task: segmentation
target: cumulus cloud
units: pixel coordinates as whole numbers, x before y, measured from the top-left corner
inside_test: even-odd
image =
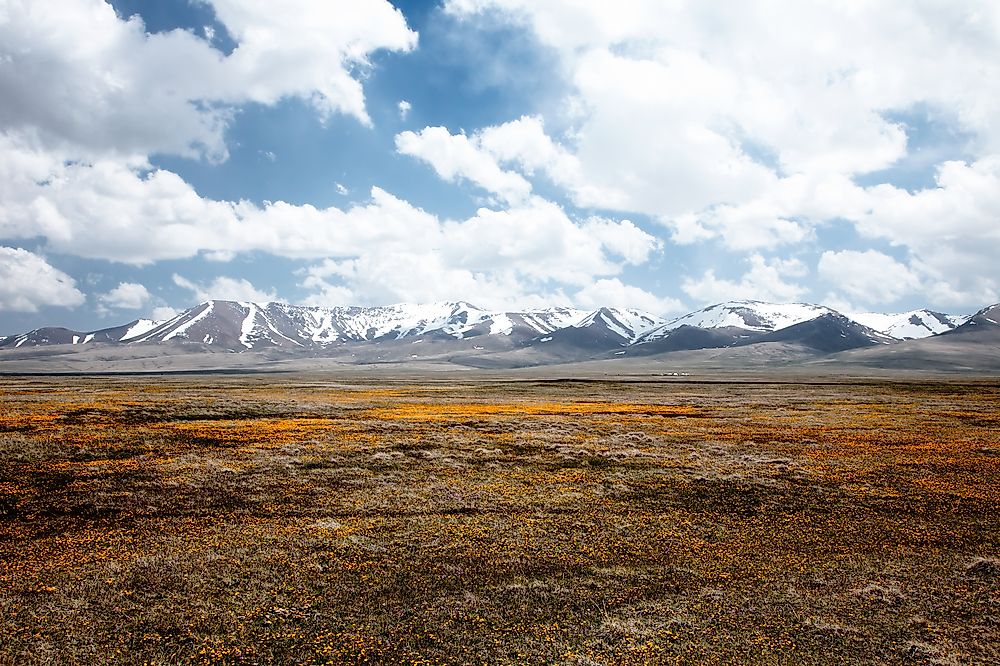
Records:
[[[884,304],[891,303],[919,289],[922,285],[919,277],[905,265],[885,254],[874,250],[862,251],[849,250],[836,252],[828,251],[823,253],[818,264],[818,270],[820,277],[833,285],[839,290],[859,302],[865,304]]]
[[[129,282],[122,282],[108,292],[98,296],[98,300],[105,308],[114,309],[141,309],[148,304],[152,296],[143,284]]]
[[[994,3],[890,6],[873,0],[853,3],[669,3],[645,0],[619,2],[532,2],[528,0],[448,0],[445,8],[472,29],[481,21],[503,20],[532,32],[542,48],[557,55],[562,66],[557,72],[572,89],[562,108],[572,110],[556,121],[570,126],[561,145],[543,134],[539,123],[483,130],[482,137],[496,132],[497,140],[480,142],[501,165],[510,160],[526,173],[559,162],[561,176],[552,177],[578,205],[649,214],[667,225],[676,244],[716,242],[752,258],[760,251],[811,243],[819,226],[853,223],[861,234],[907,248],[913,270],[926,277],[926,293],[946,305],[997,296],[997,283],[988,269],[997,253],[996,167],[1000,144],[1000,7]],[[972,161],[940,164],[938,187],[916,192],[890,185],[861,187],[857,182],[912,157],[906,128],[898,118],[930,116],[964,139],[950,147]]]
[[[563,285],[587,286],[600,277],[617,275],[627,263],[641,263],[660,246],[657,240],[628,221],[615,221],[595,218],[581,223],[573,221],[561,207],[538,197],[532,197],[522,205],[503,210],[481,209],[472,217],[463,221],[439,220],[412,208],[411,213],[424,227],[416,238],[403,231],[396,242],[385,241],[377,251],[359,247],[353,255],[324,261],[311,267],[301,285],[312,292],[310,303],[389,303],[401,301],[419,302],[452,299],[458,295],[483,307],[536,306],[547,301],[570,302],[561,291]]]
[[[1000,299],[1000,282],[995,269],[1000,243],[1000,155],[983,158],[972,163],[949,161],[939,167],[935,186],[913,192],[889,185],[876,186],[868,191],[869,205],[865,212],[854,217],[858,229],[863,235],[908,248],[912,270],[926,279],[928,295],[939,304],[959,303],[971,306]]]
[[[153,309],[150,316],[155,321],[162,322],[173,318],[180,314],[182,311],[169,306],[158,306]]]
[[[45,147],[69,147],[82,159],[105,155],[142,156],[158,152],[225,159],[223,135],[235,105],[251,102],[270,104],[288,96],[307,100],[324,117],[335,112],[349,114],[370,125],[358,71],[368,67],[370,53],[382,49],[407,51],[415,46],[417,35],[409,30],[401,13],[384,0],[365,0],[351,3],[351,11],[344,11],[336,4],[298,0],[280,5],[262,1],[210,0],[217,17],[238,44],[232,54],[224,55],[207,40],[184,29],[148,35],[139,16],[123,20],[103,0],[64,0],[44,4],[23,0],[4,3],[0,32],[0,95],[0,126],[17,131],[30,130]]]
[[[393,292],[398,300],[420,299],[430,284],[437,284],[437,293],[466,296],[462,285],[503,285],[520,294],[531,288],[538,293],[552,293],[554,283],[585,286],[596,277],[616,276],[624,265],[639,265],[660,248],[660,241],[631,222],[596,217],[576,221],[560,206],[533,195],[503,209],[483,208],[466,220],[443,220],[375,187],[369,200],[344,209],[277,202],[264,205],[206,199],[175,174],[164,170],[145,171],[108,160],[88,165],[62,162],[7,139],[0,161],[0,237],[42,238],[50,249],[89,258],[144,265],[163,260],[202,257],[227,260],[238,254],[259,251],[290,258],[350,260],[366,267],[345,277],[358,294],[378,296],[374,287],[363,287],[362,282],[379,280],[382,273],[395,270],[404,278]],[[402,261],[401,267],[418,264],[428,255],[437,255],[441,271],[416,282],[410,269],[393,268],[389,257]]]
[[[413,108],[410,102],[406,100],[400,100],[397,105],[399,116],[401,120],[406,120],[410,111]]]
[[[516,203],[525,199],[531,192],[531,185],[525,178],[514,172],[502,169],[494,157],[479,147],[476,140],[471,140],[464,134],[452,135],[445,127],[426,127],[418,132],[406,131],[397,135],[395,140],[397,149],[400,153],[419,158],[430,164],[442,179],[453,182],[466,180],[498,196],[507,203]]]
[[[73,278],[49,264],[43,257],[21,248],[0,247],[0,311],[35,312],[42,306],[53,306],[72,307],[82,304],[85,300],[85,295],[77,288]]]
[[[793,282],[788,278],[802,278],[808,274],[808,269],[800,260],[774,258],[769,261],[759,254],[754,252],[747,260],[749,267],[739,280],[733,280],[718,278],[713,270],[709,270],[699,277],[685,277],[681,285],[684,292],[700,304],[712,304],[731,300],[754,299],[779,302],[796,301],[809,290],[798,282]]]
[[[654,314],[662,316],[684,312],[684,304],[677,299],[660,297],[641,288],[623,283],[619,278],[604,278],[586,286],[575,293],[573,299],[579,307],[587,309],[594,309],[605,306],[639,309]]]
[[[172,279],[176,285],[191,292],[198,301],[217,300],[224,300],[248,302],[269,302],[277,299],[274,291],[266,292],[258,289],[246,279],[239,279],[223,276],[217,277],[212,281],[206,284],[194,282],[174,273]]]

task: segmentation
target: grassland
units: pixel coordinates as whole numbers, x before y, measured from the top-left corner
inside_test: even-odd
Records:
[[[244,377],[0,379],[0,663],[394,663],[427,664],[871,663],[1000,664],[1000,386],[988,383],[852,384],[525,382],[336,383],[327,376]]]

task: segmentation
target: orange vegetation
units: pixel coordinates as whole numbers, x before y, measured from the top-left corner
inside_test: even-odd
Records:
[[[678,383],[335,385],[318,378],[192,378],[145,384],[139,379],[3,380],[0,396],[0,663],[120,663],[501,664],[800,663],[999,663],[1000,641],[995,609],[1000,601],[1000,389],[990,384],[798,385]]]

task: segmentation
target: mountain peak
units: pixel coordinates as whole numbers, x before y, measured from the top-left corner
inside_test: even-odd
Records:
[[[835,335],[853,345],[934,335],[954,329],[966,319],[922,309],[898,314],[863,313],[846,315],[824,306],[806,303],[772,303],[756,300],[737,300],[718,303],[669,321],[641,310],[604,306],[588,312],[563,306],[515,311],[490,311],[461,300],[423,304],[405,303],[371,307],[344,306],[330,307],[297,306],[278,302],[258,303],[217,299],[206,300],[164,322],[140,319],[113,328],[84,332],[52,327],[0,338],[0,348],[57,344],[121,343],[130,344],[186,342],[235,352],[270,347],[318,351],[334,345],[369,342],[440,340],[495,339],[500,346],[546,344],[549,348],[610,349],[657,341],[657,345],[646,347],[644,353],[693,345],[744,345],[800,324],[823,318],[828,322],[814,327],[817,332],[839,330]],[[1000,326],[1000,304],[979,310],[962,328]]]

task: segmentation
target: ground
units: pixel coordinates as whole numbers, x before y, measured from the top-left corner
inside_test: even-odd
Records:
[[[339,379],[333,375],[0,378],[0,663],[375,663],[450,664],[861,663],[1000,664],[1000,385],[994,382],[941,382],[614,381]]]

